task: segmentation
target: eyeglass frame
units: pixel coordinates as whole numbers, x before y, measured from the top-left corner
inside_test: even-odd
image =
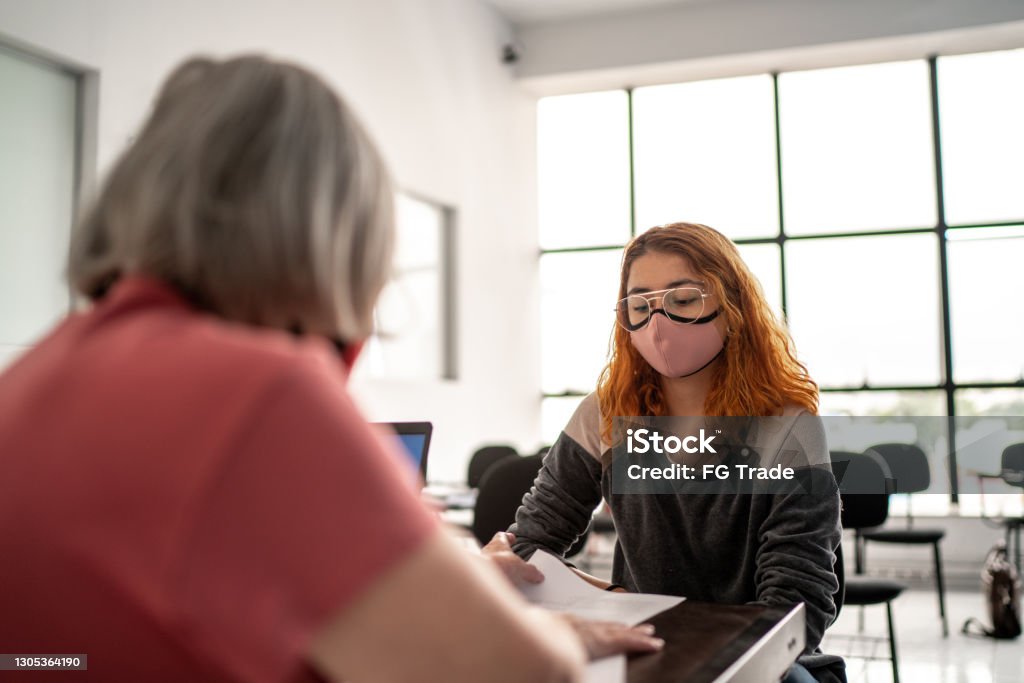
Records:
[[[706,300],[713,295],[704,291],[703,282],[698,286],[687,285],[629,295],[617,301],[614,310],[617,324],[628,332],[634,332],[640,330],[649,325],[655,313],[660,310],[669,320],[679,324],[698,324],[709,321],[717,317],[719,311],[717,309],[707,316],[703,316]],[[694,318],[685,318],[671,314],[664,308],[664,298],[667,293],[684,289],[694,290],[700,293],[702,308],[700,314]],[[646,319],[643,323],[633,327],[623,323],[619,316],[619,305],[634,297],[643,298],[651,307]],[[661,307],[653,307],[652,299],[661,299]]]

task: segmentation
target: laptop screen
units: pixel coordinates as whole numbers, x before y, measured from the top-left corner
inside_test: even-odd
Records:
[[[426,434],[400,434],[398,437],[402,444],[407,455],[410,457],[417,469],[421,467],[424,455],[426,438]]]
[[[390,427],[394,432],[404,452],[419,473],[421,478],[426,482],[426,474],[430,439],[433,425],[429,422],[396,422],[394,423],[383,423],[382,426]]]

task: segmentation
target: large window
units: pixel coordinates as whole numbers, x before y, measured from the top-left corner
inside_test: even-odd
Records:
[[[543,331],[543,427],[547,440],[555,437],[581,397],[592,391],[605,360],[622,249],[630,237],[654,225],[675,221],[706,222],[735,240],[770,301],[787,320],[800,355],[823,390],[822,413],[857,415],[1024,415],[1024,309],[1015,293],[1024,249],[1024,99],[1024,50],[1001,52],[666,85],[543,99],[539,107],[540,207]],[[966,473],[957,471],[955,434],[937,440],[944,452],[928,455],[952,475],[953,502]],[[963,511],[977,511],[971,496],[964,496]]]

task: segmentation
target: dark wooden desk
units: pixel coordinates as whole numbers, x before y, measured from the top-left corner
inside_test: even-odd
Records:
[[[667,642],[660,653],[630,657],[627,666],[628,683],[666,683],[670,682],[703,683],[766,683],[780,679],[804,649],[805,639],[805,617],[802,603],[790,609],[753,606],[716,605],[688,600],[658,615],[650,620],[657,630],[657,635]]]

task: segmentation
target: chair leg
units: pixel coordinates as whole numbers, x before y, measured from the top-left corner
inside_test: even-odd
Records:
[[[1006,522],[1004,543],[1006,548],[1007,555],[1007,559],[1013,561],[1020,571],[1021,545],[1020,536],[1021,524],[1014,520],[1010,520]]]
[[[893,683],[899,683],[899,672],[898,661],[892,610],[892,601],[886,603],[890,650],[893,673]]]
[[[939,541],[933,543],[936,583],[939,602],[939,609],[942,622],[942,629],[944,638],[948,637],[948,624],[947,620],[945,600],[944,580]]]
[[[1015,564],[1019,571],[1021,571],[1021,530],[1022,524],[1019,520],[1014,526],[1015,542]]]

